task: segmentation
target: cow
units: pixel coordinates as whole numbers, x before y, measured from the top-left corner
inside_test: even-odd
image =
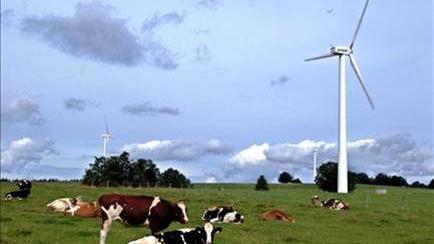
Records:
[[[311,204],[315,206],[328,208],[332,210],[349,210],[350,208],[350,206],[346,203],[339,199],[340,200],[336,199],[333,198],[325,200],[321,200],[318,195],[314,195],[311,199]]]
[[[79,201],[81,202],[77,202],[74,206],[68,208],[64,211],[64,215],[82,217],[86,218],[90,218],[101,217],[101,209],[98,202],[85,202]]]
[[[219,227],[215,228],[210,222],[206,222],[203,227],[191,228],[187,228],[163,233],[145,237],[131,242],[128,244],[210,244],[214,243],[214,235],[222,232],[222,228]]]
[[[46,205],[49,210],[52,210],[56,212],[64,212],[68,209],[72,208],[78,203],[82,202],[80,197],[76,197],[78,198],[61,198],[57,199]]]
[[[107,194],[101,196],[98,201],[101,208],[101,215],[102,223],[100,233],[100,244],[106,243],[104,242],[113,220],[120,220],[126,224],[135,225],[142,225],[149,226],[153,235],[157,234],[168,227],[172,221],[177,221],[183,224],[188,223],[187,210],[186,205],[181,201],[174,204],[157,196],[153,197],[147,196],[138,196],[114,194]]]
[[[296,222],[295,221],[295,218],[292,216],[279,209],[275,209],[275,210],[268,211],[262,214],[261,219],[266,221],[281,220],[285,222],[292,223]]]
[[[26,198],[30,195],[31,191],[32,184],[30,181],[26,180],[22,180],[17,183],[19,190],[17,191],[12,191],[5,194],[4,199],[7,200],[11,200],[14,198],[21,200]]]
[[[220,205],[222,206],[214,206],[207,209],[204,213],[202,217],[202,220],[212,222],[210,223],[215,223],[219,222],[224,223],[243,223],[244,221],[244,216],[242,215],[238,212],[231,206],[224,206]]]

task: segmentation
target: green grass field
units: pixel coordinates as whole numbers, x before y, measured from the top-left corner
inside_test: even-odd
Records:
[[[387,195],[375,195],[375,186],[360,186],[352,193],[341,197],[351,205],[351,210],[342,212],[308,207],[308,201],[313,194],[318,194],[322,197],[336,197],[336,194],[322,192],[312,185],[272,185],[269,192],[258,192],[253,190],[254,186],[245,184],[196,184],[193,189],[140,188],[98,188],[88,187],[73,183],[34,183],[31,196],[26,200],[1,201],[1,243],[98,243],[100,219],[82,219],[64,216],[47,210],[45,205],[56,198],[82,196],[84,200],[95,201],[102,193],[113,193],[157,195],[172,201],[183,199],[187,204],[190,223],[186,226],[175,223],[168,228],[193,227],[201,225],[201,215],[207,207],[217,204],[233,204],[247,219],[242,225],[220,224],[224,231],[216,236],[215,243],[416,243],[434,243],[434,220],[433,215],[434,191],[427,189],[417,189],[389,187]],[[116,222],[107,237],[107,243],[124,243],[147,235],[151,231],[143,227],[129,227]],[[274,208],[280,208],[296,217],[296,221],[293,225],[282,222],[263,222],[258,219],[261,213]],[[13,184],[1,183],[2,196],[7,190],[17,189]],[[369,207],[366,206],[366,195],[369,199]]]

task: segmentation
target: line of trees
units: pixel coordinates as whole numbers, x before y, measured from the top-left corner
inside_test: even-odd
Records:
[[[191,181],[176,169],[170,168],[161,173],[158,167],[153,162],[151,159],[145,159],[129,160],[129,152],[122,152],[119,156],[101,157],[95,157],[94,161],[85,172],[82,183],[86,185],[99,186],[121,186],[144,187],[156,187],[154,186],[169,187],[186,188],[191,185]]]
[[[389,176],[383,173],[378,173],[375,177],[371,178],[365,173],[357,173],[348,171],[348,190],[352,192],[355,188],[356,184],[380,185],[391,186],[406,186],[424,188],[429,188],[434,189],[434,179],[432,179],[430,183],[426,185],[417,181],[409,185],[407,181],[404,177],[396,175]],[[319,188],[326,191],[335,192],[337,191],[337,178],[338,164],[335,162],[328,162],[321,165],[318,169],[318,174],[314,182],[319,186]]]

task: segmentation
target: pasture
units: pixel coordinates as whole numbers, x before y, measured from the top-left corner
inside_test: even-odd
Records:
[[[76,183],[34,183],[30,197],[26,200],[1,201],[1,243],[98,243],[100,220],[65,217],[61,214],[48,211],[45,205],[56,198],[82,196],[84,201],[95,201],[102,193],[112,193],[158,195],[171,201],[184,200],[187,204],[190,223],[184,226],[177,223],[171,225],[169,229],[198,226],[202,224],[201,217],[203,212],[207,207],[217,204],[233,204],[247,219],[242,225],[219,224],[223,229],[222,233],[216,236],[215,243],[389,243],[434,243],[434,216],[433,211],[434,191],[427,189],[388,187],[387,195],[375,195],[376,186],[359,185],[353,193],[343,196],[342,199],[350,204],[351,211],[337,211],[308,207],[308,201],[313,194],[318,194],[322,197],[340,197],[336,194],[322,192],[313,185],[270,185],[270,191],[266,192],[253,191],[255,185],[245,184],[195,184],[193,189],[143,188],[99,188],[83,186]],[[149,229],[142,227],[127,227],[116,221],[108,235],[107,243],[126,243],[150,233]],[[258,219],[261,213],[274,208],[279,208],[295,216],[296,221],[293,225],[282,222],[264,222]],[[10,183],[1,183],[2,196],[7,190],[17,189]],[[366,206],[367,194],[369,207]]]

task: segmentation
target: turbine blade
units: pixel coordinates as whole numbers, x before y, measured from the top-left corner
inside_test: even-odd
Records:
[[[357,64],[355,59],[353,55],[351,54],[349,55],[350,59],[350,62],[356,75],[358,78],[360,84],[369,102],[372,109],[374,110],[375,108],[375,106],[367,90],[364,82]]]
[[[107,117],[105,115],[105,122],[106,134],[109,134],[108,125],[107,121]]]
[[[352,43],[351,41],[350,48],[352,49],[353,46],[357,37],[358,33],[360,28],[365,14],[368,6],[369,0],[366,0],[362,13],[357,26],[355,32],[353,36]]]
[[[324,54],[319,56],[306,59],[304,60],[307,62],[315,60],[327,58],[335,56],[334,54],[330,53],[328,54]]]

